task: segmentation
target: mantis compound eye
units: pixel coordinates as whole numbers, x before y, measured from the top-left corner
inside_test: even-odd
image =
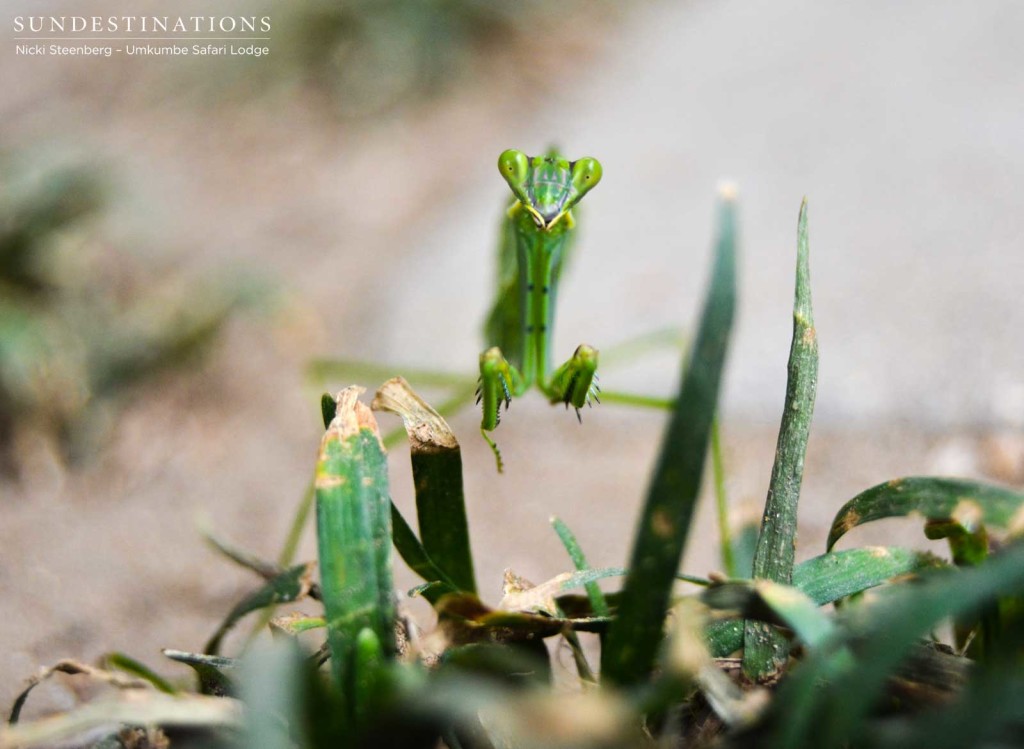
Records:
[[[572,167],[571,179],[577,194],[577,200],[582,197],[591,189],[598,184],[602,176],[602,168],[599,162],[595,159],[587,157],[577,160]]]
[[[523,152],[512,149],[502,152],[498,160],[498,169],[517,197],[525,202],[525,184],[529,170],[529,159]]]

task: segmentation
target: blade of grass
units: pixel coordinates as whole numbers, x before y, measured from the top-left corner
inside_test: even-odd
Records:
[[[720,552],[726,575],[733,578],[741,576],[736,564],[728,514],[728,498],[726,493],[724,464],[719,421],[716,417],[712,425],[711,440],[711,448],[715,495],[719,535]]]
[[[313,563],[298,565],[271,579],[263,586],[247,596],[232,609],[205,646],[204,653],[212,655],[217,655],[224,637],[237,622],[248,613],[268,608],[272,611],[277,604],[298,601],[308,594],[312,583]]]
[[[793,572],[793,585],[819,607],[883,584],[897,577],[942,565],[942,561],[928,553],[897,547],[866,547],[838,552],[831,552],[795,565]],[[725,657],[743,646],[743,623],[738,620],[712,622],[708,627],[706,635],[712,654],[716,657]]]
[[[328,428],[336,413],[337,404],[333,395],[329,393],[323,393],[321,397],[321,412],[324,430]]]
[[[451,395],[434,409],[442,418],[449,418],[473,403],[476,390],[476,381],[467,381],[467,383],[455,388]],[[385,434],[382,441],[386,449],[390,450],[406,441],[407,435],[404,427],[400,427]]]
[[[343,702],[341,719],[347,726],[354,726],[358,707],[353,701],[356,680],[355,663],[357,640],[363,628],[373,631],[386,655],[396,651],[394,629],[395,615],[391,567],[391,518],[386,459],[375,420],[369,408],[357,400],[363,388],[351,387],[338,393],[336,414],[322,441],[316,475],[317,529],[322,588],[334,680]]]
[[[589,569],[586,558],[575,536],[565,523],[553,515],[549,520],[563,544],[577,571]],[[563,637],[570,649],[576,666],[578,675],[583,685],[595,685],[597,681],[578,637],[574,631],[564,632]],[[610,613],[607,603],[597,582],[588,582],[584,586],[593,611],[599,616],[608,617]],[[564,612],[555,602],[555,614],[561,618],[565,618]]]
[[[203,521],[200,525],[200,531],[207,542],[216,550],[232,561],[241,566],[252,571],[265,580],[270,580],[286,571],[286,567],[262,558],[220,537]]]
[[[552,516],[550,522],[555,530],[575,567],[579,571],[588,570],[589,566],[585,556],[575,536],[566,524],[559,518]],[[609,608],[603,593],[596,582],[589,582],[584,586],[591,604],[591,608],[595,615],[605,617],[609,615]]]
[[[315,496],[314,484],[311,480],[304,491],[296,513],[293,518],[284,544],[278,557],[278,563],[282,566],[288,566],[293,562],[301,537],[302,532],[307,522],[314,504]]]
[[[926,552],[898,547],[862,547],[856,549],[827,553],[801,563],[794,568],[792,581],[794,585],[819,605],[830,603],[882,584],[895,577],[941,566],[942,560]]]
[[[233,678],[227,672],[234,672],[238,665],[238,660],[221,656],[186,652],[170,649],[163,649],[163,654],[170,659],[188,666],[194,670],[199,680],[199,686],[201,694],[220,696],[233,696],[237,690]]]
[[[28,684],[19,694],[14,701],[8,721],[10,725],[18,724],[20,718],[20,714],[30,693],[40,684],[59,672],[70,675],[83,675],[100,683],[104,683],[122,689],[136,689],[146,684],[146,680],[112,671],[99,668],[71,659],[65,659],[60,661],[53,666],[42,670],[30,679]]]
[[[623,364],[632,364],[637,358],[655,350],[667,347],[684,351],[687,344],[687,337],[684,330],[678,327],[667,327],[658,329],[623,340],[606,347],[602,347],[601,354],[601,366],[603,370]]]
[[[866,490],[849,501],[839,510],[832,524],[827,542],[827,549],[831,550],[840,537],[853,528],[868,522],[889,517],[905,516],[916,513],[924,516],[927,521],[936,522],[953,520],[972,532],[982,524],[989,528],[1009,529],[1024,520],[1024,493],[971,480],[931,477],[908,477],[889,481]]]
[[[760,517],[755,517],[741,518],[738,523],[738,528],[736,533],[732,535],[733,562],[736,568],[736,578],[749,578],[753,576],[753,561],[760,529]]]
[[[675,400],[659,396],[655,396],[615,391],[602,390],[600,394],[602,404],[623,405],[669,411],[674,410]]]
[[[240,693],[245,706],[241,743],[248,749],[291,749],[296,746],[306,746],[304,711],[301,702],[302,688],[302,659],[293,642],[279,640],[253,649],[240,663]]]
[[[404,379],[396,377],[383,384],[377,392],[372,405],[373,410],[392,412],[401,417],[409,438],[421,544],[430,558],[461,591],[476,592],[476,586],[464,497],[461,450],[449,426],[437,412],[410,388]]]
[[[104,655],[101,661],[107,669],[115,668],[147,681],[160,691],[169,694],[175,694],[179,691],[169,682],[146,665],[122,652],[116,651]]]
[[[638,712],[645,715],[664,715],[680,707],[680,695],[691,694],[694,686],[698,688],[712,711],[731,729],[741,729],[755,722],[767,703],[767,693],[763,688],[751,687],[742,688],[714,662],[706,644],[704,632],[708,616],[708,609],[693,597],[681,599],[674,608],[669,620],[669,632],[666,643],[659,656],[660,668],[650,686],[638,691],[635,703]],[[679,730],[669,731],[662,730],[658,747],[673,747],[687,745]]]
[[[835,628],[831,620],[810,597],[794,587],[767,580],[759,580],[730,582],[707,589],[701,596],[704,603],[713,608],[738,609],[746,616],[759,621],[773,621],[784,625],[793,630],[797,637],[809,647],[816,647],[834,634]]]
[[[86,736],[98,728],[119,724],[140,725],[158,725],[166,727],[221,728],[237,728],[242,720],[241,704],[233,699],[186,694],[169,695],[158,692],[141,692],[133,690],[127,694],[86,703],[66,712],[16,726],[0,726],[0,747],[7,749],[81,744],[72,740]]]
[[[708,578],[691,575],[683,573],[680,573],[675,576],[677,580],[701,587],[709,587],[713,582]]]
[[[856,668],[838,663],[827,648],[812,654],[791,677],[782,684],[773,705],[777,718],[773,747],[811,746],[836,747],[856,744],[857,735],[866,729],[865,716],[878,699],[888,678],[907,656],[919,639],[945,618],[962,616],[977,611],[1003,597],[1024,594],[1024,543],[1016,543],[978,567],[938,572],[918,585],[899,587],[873,605],[852,607],[843,614],[843,637],[831,641],[834,648],[849,645],[856,655]]]
[[[356,360],[319,358],[309,362],[306,371],[307,377],[318,384],[330,379],[349,381],[383,381],[394,377],[400,372],[421,387],[431,387],[444,388],[453,387],[464,388],[469,385],[475,390],[477,376],[403,366],[385,365]]]
[[[326,620],[322,617],[317,617],[307,616],[300,614],[294,613],[288,615],[272,618],[270,625],[274,633],[290,635],[296,635],[302,632],[326,627]]]
[[[787,390],[774,463],[753,565],[753,577],[788,584],[792,581],[797,527],[797,513],[806,449],[814,406],[818,366],[818,343],[813,321],[809,268],[809,249],[807,219],[807,202],[804,198],[799,214],[798,227],[796,285],[793,313],[793,333],[788,367]],[[775,673],[787,657],[786,641],[781,635],[762,623],[750,622],[745,627],[743,671],[751,680],[759,680]]]
[[[711,280],[693,347],[684,370],[676,404],[668,426],[634,542],[629,571],[621,596],[618,617],[610,628],[602,653],[602,673],[609,681],[625,686],[641,682],[650,672],[663,636],[665,615],[699,492],[735,306],[735,196],[731,189],[722,191],[719,231]]]
[[[393,541],[396,549],[403,560],[408,566],[429,584],[441,582],[443,588],[434,595],[424,592],[424,597],[432,603],[436,602],[437,597],[445,593],[458,590],[458,588],[434,562],[429,556],[410,527],[396,507],[392,504],[391,508],[393,532]]]
[[[285,543],[279,556],[279,563],[283,568],[292,562],[315,500],[314,482],[310,481],[306,488],[294,515]],[[438,407],[437,412],[443,416],[449,416],[469,403],[475,390],[475,382],[469,382]],[[402,519],[403,527],[410,531],[399,541],[399,532],[395,530],[395,545],[403,559],[419,572],[408,558],[417,556],[412,543],[419,547],[419,542],[396,508],[392,507],[392,517]],[[332,396],[326,394],[321,399],[321,414],[329,425],[328,415],[332,420],[336,409]],[[399,443],[405,436],[404,427],[387,433],[382,440],[385,448],[390,449]],[[259,629],[266,625],[267,621],[261,621]],[[440,577],[434,577],[430,580],[440,580]],[[328,399],[332,402],[328,404],[324,398]]]

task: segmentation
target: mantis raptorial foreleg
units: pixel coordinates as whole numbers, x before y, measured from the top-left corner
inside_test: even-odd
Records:
[[[503,462],[499,448],[488,432],[492,431],[500,424],[502,406],[507,409],[513,397],[518,397],[528,389],[529,385],[523,375],[507,361],[498,347],[492,347],[480,355],[480,378],[477,394],[477,403],[482,405],[483,413],[481,433],[495,455],[499,472],[503,471]],[[571,405],[575,408],[577,417],[581,422],[580,409],[585,405],[591,405],[592,401],[600,402],[596,373],[598,354],[597,349],[582,343],[572,357],[554,372],[547,381],[538,383],[541,390],[548,396],[552,403],[564,403],[567,408]]]

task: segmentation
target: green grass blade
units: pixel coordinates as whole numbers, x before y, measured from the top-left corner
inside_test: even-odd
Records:
[[[793,571],[793,585],[819,607],[883,584],[897,577],[940,566],[942,561],[928,553],[897,547],[866,547],[845,551],[828,553],[796,565]],[[743,625],[740,620],[711,622],[706,633],[710,651],[716,657],[725,657],[743,646]]]
[[[238,663],[236,659],[221,656],[186,652],[170,649],[163,649],[163,654],[170,659],[188,666],[195,672],[199,681],[199,687],[202,694],[218,696],[233,696],[237,690],[233,677],[229,673],[237,668]]]
[[[909,477],[889,481],[866,490],[846,503],[836,515],[828,535],[827,549],[831,550],[840,537],[856,526],[879,519],[919,514],[931,522],[956,521],[966,529],[973,530],[983,525],[988,528],[1008,529],[1024,520],[1024,493],[979,482],[960,479],[929,477]]]
[[[602,654],[602,673],[609,681],[628,686],[647,678],[663,636],[663,624],[699,492],[718,396],[719,388],[735,307],[735,215],[734,196],[723,192],[719,232],[711,280],[698,329],[684,372],[676,405],[667,428],[634,543],[628,575],[621,596],[618,617],[609,631]]]
[[[803,562],[795,567],[793,573],[793,585],[799,589],[819,605],[830,603],[882,584],[896,577],[944,565],[942,561],[929,553],[898,547],[863,547],[850,550],[828,553]]]
[[[448,424],[436,411],[413,391],[405,380],[400,377],[387,381],[378,391],[372,406],[374,410],[383,410],[400,415],[409,438],[421,544],[430,558],[461,591],[476,592],[476,586],[464,497],[461,450]]]
[[[357,399],[363,388],[351,387],[338,393],[336,415],[322,441],[316,475],[317,528],[321,581],[334,679],[344,702],[342,720],[352,726],[357,708],[353,701],[355,681],[355,654],[359,633],[365,628],[374,632],[385,654],[395,653],[394,625],[395,613],[392,593],[391,552],[391,516],[386,459],[375,420],[370,410]]]
[[[589,569],[586,558],[575,536],[566,524],[559,518],[552,516],[550,521],[577,570],[581,571]],[[593,613],[597,616],[605,617],[609,615],[609,607],[602,591],[596,582],[589,582],[584,586],[589,599]]]
[[[321,412],[324,430],[329,428],[331,422],[335,417],[337,404],[333,396],[329,393],[324,393],[321,397]]]
[[[237,564],[252,571],[265,580],[269,580],[283,573],[286,569],[280,565],[264,559],[220,537],[202,521],[200,525],[200,530],[205,540],[218,552]]]
[[[278,557],[278,563],[283,566],[290,565],[294,559],[302,534],[315,502],[315,496],[314,485],[312,480],[307,486],[300,501],[286,537],[285,542]]]
[[[382,381],[395,377],[398,372],[402,372],[420,387],[463,388],[469,385],[475,387],[476,377],[472,375],[421,369],[410,367],[378,364],[364,361],[320,358],[310,361],[307,366],[306,376],[315,383],[321,383],[328,380],[357,381]]]
[[[601,366],[604,371],[622,364],[632,364],[639,358],[650,352],[667,347],[676,349],[680,352],[685,351],[688,339],[684,329],[677,327],[665,327],[632,337],[601,348]]]
[[[357,635],[354,654],[355,662],[354,699],[357,710],[357,724],[361,731],[373,720],[373,708],[377,706],[377,693],[386,664],[385,654],[374,631],[369,628],[364,628]]]
[[[308,746],[305,734],[305,707],[302,702],[304,681],[302,657],[294,642],[279,640],[262,644],[248,653],[239,666],[240,676],[239,680],[241,697],[245,705],[244,718],[245,725],[237,745],[250,749],[292,749],[297,746]]]
[[[283,567],[291,564],[315,500],[314,484],[312,480],[306,488],[294,515],[283,547],[278,558],[278,563]],[[470,403],[476,384],[470,380],[437,407],[437,412],[443,416],[450,415]],[[407,554],[414,555],[413,543],[408,543],[410,538],[415,546],[420,546],[411,529],[401,543],[396,529],[395,545],[402,557],[409,563]],[[321,399],[321,412],[324,419],[326,428],[334,417],[336,406],[333,396],[326,394]],[[404,427],[385,434],[382,441],[386,449],[393,447],[406,437]],[[401,517],[397,509],[393,508],[393,517]],[[432,577],[431,580],[440,580],[442,577]],[[408,525],[403,522],[403,526],[408,530]],[[261,627],[267,622],[261,622]]]
[[[712,425],[711,448],[717,518],[718,519],[720,552],[726,575],[733,578],[744,576],[736,565],[735,552],[728,515],[728,498],[726,493],[724,460],[721,439],[719,420],[716,418]]]
[[[730,619],[710,622],[705,629],[705,637],[708,649],[713,657],[718,658],[728,657],[743,646],[744,621],[740,619]]]
[[[798,221],[796,286],[793,313],[793,332],[788,367],[787,390],[770,483],[753,565],[753,577],[788,584],[792,578],[797,528],[797,513],[806,449],[814,406],[818,366],[818,344],[814,326],[810,284],[806,198],[801,205]],[[754,681],[776,672],[787,656],[785,640],[769,626],[752,622],[746,626],[743,661],[743,672]]]
[[[438,595],[459,589],[434,562],[427,553],[411,528],[396,507],[392,504],[391,511],[392,515],[393,539],[395,547],[404,562],[415,572],[429,584],[439,582],[444,586]],[[437,597],[424,592],[424,596],[433,603]]]
[[[274,577],[263,586],[242,600],[233,608],[205,646],[204,653],[212,655],[218,654],[223,638],[240,619],[249,613],[282,603],[294,602],[303,598],[309,593],[312,581],[313,563],[298,565]]]
[[[326,628],[326,620],[322,617],[308,616],[298,613],[295,613],[272,618],[270,625],[273,632],[293,636],[309,630],[322,628]]]
[[[767,580],[729,582],[709,588],[702,596],[702,600],[712,608],[737,609],[745,616],[762,621],[774,621],[791,628],[799,639],[809,647],[816,647],[834,634],[834,626],[831,620],[818,606],[816,602],[795,587],[784,585]]]
[[[954,564],[961,566],[975,566],[984,562],[989,553],[990,546],[987,532],[983,525],[978,525],[973,517],[966,521],[977,530],[971,530],[958,520],[950,520],[930,521],[926,522],[924,530],[925,536],[930,540],[946,539],[949,544]]]
[[[930,540],[946,539],[950,549],[953,564],[957,566],[976,566],[982,564],[990,553],[990,539],[985,526],[980,523],[976,512],[958,513],[958,519],[930,520],[925,523],[924,534]],[[955,649],[973,659],[986,659],[990,647],[1001,628],[999,606],[995,606],[978,616],[973,615],[953,623]]]
[[[1016,543],[980,566],[936,573],[918,585],[892,587],[881,600],[870,606],[855,606],[842,613],[843,636],[832,643],[836,648],[848,645],[855,653],[856,669],[836,662],[833,652],[822,650],[808,658],[780,688],[774,703],[777,733],[773,746],[782,747],[807,746],[838,747],[856,743],[857,734],[865,728],[865,716],[878,699],[888,678],[911,651],[919,639],[946,618],[963,616],[977,611],[1001,598],[1024,593],[1024,543]]]
[[[760,518],[741,519],[736,532],[732,534],[732,557],[736,572],[735,577],[742,578],[749,578],[753,576],[753,561],[760,529]]]
[[[233,561],[263,577],[268,582],[288,573],[287,566],[294,555],[294,548],[289,552],[287,562],[276,563],[265,560],[218,537],[209,528],[204,528],[203,533],[207,541],[223,554]],[[274,613],[273,605],[268,604],[255,622],[247,641],[246,646],[271,623]],[[316,600],[323,600],[319,584],[310,581],[304,594]],[[314,494],[312,482],[307,490],[311,506]],[[271,601],[271,603],[280,603],[287,602],[282,597]],[[287,555],[282,554],[282,559]]]
[[[160,691],[169,694],[175,694],[179,691],[169,682],[143,663],[122,652],[117,651],[105,654],[101,660],[106,668],[124,671],[147,681]]]
[[[675,400],[666,397],[615,391],[601,390],[600,396],[602,405],[611,404],[670,411],[675,407]]]

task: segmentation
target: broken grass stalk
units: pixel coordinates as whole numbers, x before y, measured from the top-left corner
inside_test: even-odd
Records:
[[[476,586],[464,497],[461,449],[447,422],[399,376],[383,384],[376,394],[372,406],[374,410],[393,413],[401,417],[410,442],[420,540],[426,553],[434,563],[459,590],[476,593]]]
[[[360,707],[353,702],[356,684],[368,676],[356,673],[358,644],[363,630],[368,629],[375,635],[386,657],[396,650],[394,630],[395,616],[391,563],[391,515],[386,458],[375,419],[369,408],[357,399],[364,389],[354,386],[338,392],[336,413],[322,440],[316,474],[317,531],[322,590],[326,616],[333,674],[343,702],[342,721],[350,726],[355,724]]]

